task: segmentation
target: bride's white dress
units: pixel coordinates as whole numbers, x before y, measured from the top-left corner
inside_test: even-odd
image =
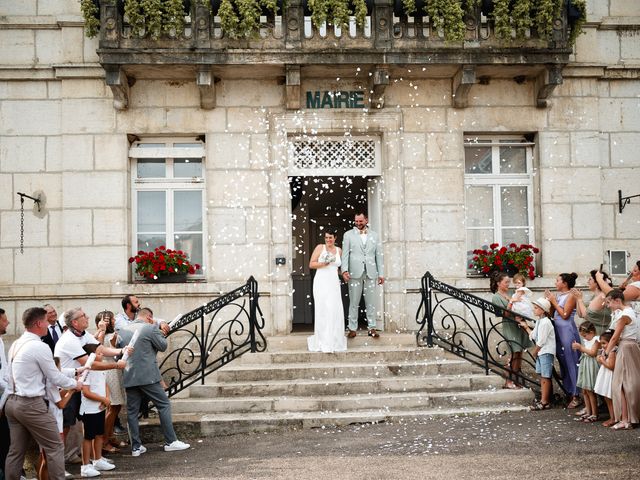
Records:
[[[341,264],[341,252],[338,248],[334,260],[327,266],[316,270],[313,285],[313,290],[315,318],[314,335],[308,337],[308,350],[328,353],[347,350],[347,340],[345,336],[345,329],[344,314],[338,270]],[[326,261],[328,253],[324,246],[318,261]]]

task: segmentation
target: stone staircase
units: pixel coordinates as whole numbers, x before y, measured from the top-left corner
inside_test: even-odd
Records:
[[[306,335],[293,335],[268,339],[268,352],[256,354],[247,354],[207,377],[205,385],[194,385],[172,400],[174,424],[180,433],[189,436],[219,435],[289,428],[302,428],[407,419],[525,409],[534,399],[530,390],[502,390],[503,379],[494,375],[486,376],[482,370],[438,348],[417,348],[412,334],[386,334],[376,341],[365,335],[349,340],[349,351],[332,354],[306,352]],[[146,438],[160,436],[156,418],[146,422]]]

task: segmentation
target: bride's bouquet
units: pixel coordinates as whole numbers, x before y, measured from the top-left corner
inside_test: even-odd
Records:
[[[334,263],[336,260],[336,255],[332,254],[328,252],[323,252],[320,256],[318,260],[321,263]]]

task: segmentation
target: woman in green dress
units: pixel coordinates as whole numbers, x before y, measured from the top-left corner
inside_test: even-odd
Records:
[[[522,387],[512,380],[517,377],[521,370],[522,358],[523,351],[527,349],[531,344],[527,334],[506,311],[502,318],[502,334],[507,343],[511,357],[509,362],[510,372],[510,378],[506,382],[504,387],[513,389]],[[501,308],[508,309],[512,309],[511,298],[511,293],[509,292],[510,280],[509,276],[504,272],[494,272],[490,278],[490,290],[494,294],[491,301],[495,305]]]
[[[588,288],[592,295],[588,305],[585,305],[582,292],[577,289],[571,289],[570,293],[575,297],[578,316],[587,321],[593,323],[596,329],[596,334],[599,335],[607,329],[611,320],[611,311],[605,304],[605,300],[606,294],[599,287],[596,277],[597,270],[592,270],[587,281]],[[607,285],[611,286],[611,280],[606,272],[601,272],[603,280]]]

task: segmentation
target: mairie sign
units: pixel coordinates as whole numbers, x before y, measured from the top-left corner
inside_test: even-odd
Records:
[[[311,109],[340,108],[364,108],[364,91],[306,91],[306,108]]]

